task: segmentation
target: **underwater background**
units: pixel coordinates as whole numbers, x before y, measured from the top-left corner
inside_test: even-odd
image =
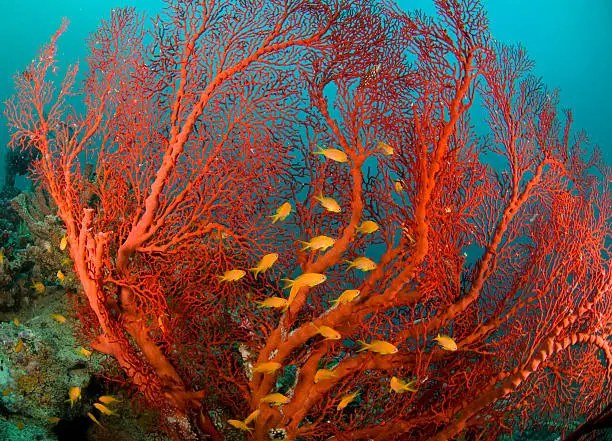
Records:
[[[592,143],[601,146],[607,165],[612,163],[612,106],[609,102],[612,98],[612,2],[608,0],[518,0],[508,1],[491,0],[483,2],[488,13],[492,35],[499,41],[522,44],[536,63],[535,71],[551,89],[560,89],[561,107],[572,109],[575,122],[574,129],[585,129]],[[13,74],[25,67],[60,25],[63,16],[70,20],[69,30],[60,41],[60,60],[64,65],[85,58],[85,40],[90,32],[94,31],[100,20],[108,18],[110,8],[133,6],[152,17],[161,10],[164,2],[157,0],[123,1],[101,0],[90,2],[73,0],[41,1],[5,0],[1,2],[0,51],[0,97],[3,102],[13,93]],[[434,13],[433,2],[429,0],[401,0],[396,3],[404,10],[421,9],[428,13]],[[4,116],[0,116],[0,149],[7,145],[8,137]],[[4,180],[4,153],[0,157],[0,180]]]
[[[573,0],[516,0],[511,2],[492,0],[483,2],[488,13],[492,35],[499,41],[522,44],[536,63],[535,73],[552,89],[559,88],[561,107],[572,109],[575,129],[584,129],[592,143],[600,146],[607,164],[612,164],[612,132],[610,128],[612,120],[612,86],[611,82],[612,62],[612,1],[604,0],[579,1]],[[101,21],[108,18],[110,9],[131,6],[151,17],[161,10],[164,2],[147,0],[122,2],[104,0],[86,1],[25,1],[3,0],[0,5],[1,17],[0,35],[2,43],[0,50],[0,96],[3,103],[13,92],[13,75],[24,68],[58,28],[63,17],[70,19],[69,29],[60,40],[58,57],[62,68],[85,58],[85,40]],[[46,440],[40,433],[9,425],[0,420],[0,440],[16,441],[33,439]],[[0,183],[4,183],[5,173],[4,157],[9,137],[4,116],[0,114]],[[402,0],[397,3],[405,10],[422,9],[429,14],[434,12],[431,0]],[[58,341],[70,341],[69,327],[52,327],[54,321],[47,319],[50,335]],[[71,438],[74,428],[62,429],[58,430],[56,439],[85,439]],[[114,434],[114,441],[134,439],[155,439],[126,431],[125,438],[118,439]],[[29,377],[32,384],[19,384],[20,388],[31,391],[39,387],[38,379]],[[40,305],[50,316],[59,312],[57,305]],[[52,356],[43,350],[44,342],[40,342],[40,359]],[[21,176],[18,180],[19,188],[26,188],[29,183]],[[63,287],[75,286],[76,280],[67,280]],[[37,232],[53,236],[60,230],[58,225],[57,231]],[[8,322],[7,326],[18,327],[15,322]],[[125,419],[123,423],[129,427],[132,421]],[[87,420],[83,420],[83,427],[92,423]],[[74,371],[73,375],[88,375]],[[70,271],[67,263],[65,272]],[[69,356],[78,358],[79,354]]]

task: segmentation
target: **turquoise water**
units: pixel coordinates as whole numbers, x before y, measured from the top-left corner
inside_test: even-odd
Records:
[[[575,128],[585,128],[593,143],[601,145],[607,164],[612,164],[612,132],[608,128],[612,119],[612,84],[609,74],[612,70],[612,2],[605,0],[578,1],[572,0],[515,0],[511,2],[492,0],[483,2],[488,10],[493,34],[500,41],[523,44],[536,62],[536,74],[542,76],[549,87],[561,89],[561,105],[574,110]],[[60,40],[60,53],[64,61],[72,62],[85,57],[83,41],[101,20],[107,17],[111,8],[131,5],[152,15],[159,11],[164,3],[158,0],[119,1],[115,0],[97,0],[93,2],[70,0],[43,1],[3,0],[0,33],[1,44],[0,49],[0,99],[5,101],[12,93],[12,75],[31,60],[39,48],[58,27],[62,17],[66,17],[72,22],[69,31]],[[404,9],[421,8],[428,12],[433,12],[432,0],[400,0],[399,5]],[[0,150],[4,149],[8,139],[5,121],[1,116]],[[0,179],[4,179],[3,163],[0,161]]]

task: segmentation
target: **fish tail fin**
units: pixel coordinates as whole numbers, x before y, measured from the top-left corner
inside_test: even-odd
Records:
[[[280,280],[286,283],[285,284],[284,289],[290,288],[293,287],[295,281],[291,279],[285,278],[284,278]]]
[[[261,273],[261,269],[258,267],[253,267],[255,268],[251,268],[248,270],[254,273],[254,278],[257,279],[257,276]]]
[[[272,219],[272,224],[276,223],[280,218],[280,215],[278,214],[274,214],[276,215],[267,216]]]
[[[302,251],[309,249],[311,245],[310,244],[309,242],[302,241],[298,240],[298,242],[302,244],[304,246],[301,248],[301,252]]]
[[[358,340],[357,342],[363,346],[356,352],[361,352],[367,350],[370,345],[364,341],[362,340]]]

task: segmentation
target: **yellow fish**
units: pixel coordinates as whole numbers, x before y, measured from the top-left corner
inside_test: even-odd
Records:
[[[352,393],[344,395],[340,400],[339,404],[337,406],[337,410],[341,410],[345,408],[358,396],[360,392],[358,391]]]
[[[438,342],[439,346],[443,349],[449,351],[457,351],[458,348],[456,343],[450,336],[438,334],[433,340]]]
[[[35,290],[37,293],[41,294],[45,292],[45,285],[41,282],[34,282],[32,286]]]
[[[250,268],[250,271],[254,272],[255,279],[261,273],[269,269],[277,260],[279,256],[277,253],[271,253],[264,255],[255,268]]]
[[[65,277],[64,273],[60,270],[58,270],[56,275],[58,280],[59,280],[60,284],[63,284]]]
[[[103,404],[99,403],[95,403],[92,405],[102,413],[102,414],[107,415],[119,416],[118,414],[107,407]]]
[[[401,180],[396,180],[394,183],[395,190],[397,193],[401,193],[403,192],[403,188]]]
[[[24,348],[24,344],[22,340],[20,339],[19,339],[16,344],[14,348],[14,352],[17,353],[22,352]]]
[[[223,276],[217,276],[220,282],[234,282],[239,280],[245,276],[246,272],[247,271],[234,269],[235,270],[229,270],[224,272]]]
[[[48,417],[47,420],[50,424],[57,424],[60,420],[60,418],[58,417]]]
[[[393,376],[390,382],[390,389],[397,393],[402,393],[406,391],[411,392],[417,392],[417,389],[415,387],[417,380],[413,380],[407,383],[405,381]]]
[[[337,375],[336,374],[333,370],[325,369],[320,369],[315,372],[314,382],[315,384],[321,381],[329,380],[329,379],[333,378]]]
[[[92,354],[92,351],[89,350],[83,347],[81,347],[78,351],[79,353],[85,357],[89,358]]]
[[[4,255],[1,249],[0,252],[0,265],[2,265],[4,261]]]
[[[232,426],[238,429],[243,431],[252,432],[253,428],[249,427],[243,421],[232,419],[230,419],[226,421]]]
[[[351,289],[353,290],[345,290],[338,298],[333,301],[332,302],[333,307],[337,307],[339,304],[348,303],[355,299],[356,298],[360,295],[360,290],[356,289]]]
[[[11,388],[6,388],[2,391],[2,395],[5,396],[7,396],[11,394],[12,390]]]
[[[289,202],[285,202],[276,210],[276,214],[272,216],[268,216],[272,219],[272,223],[275,223],[280,220],[283,221],[291,214],[292,210],[292,206]]]
[[[59,246],[60,250],[64,251],[66,249],[68,241],[66,235],[64,235],[60,241]]]
[[[361,255],[352,261],[346,261],[349,265],[346,271],[350,270],[353,267],[364,272],[371,271],[377,268],[377,264],[370,259]]]
[[[267,403],[271,405],[278,406],[285,404],[291,400],[286,396],[280,393],[271,393],[260,399],[260,402]]]
[[[285,288],[289,288],[297,286],[301,287],[306,286],[313,287],[326,281],[327,277],[321,273],[303,273],[294,280],[288,279],[281,279],[286,282]]]
[[[244,422],[247,426],[251,421],[253,421],[258,417],[260,413],[260,409],[257,409],[252,412],[247,417],[244,421]]]
[[[327,278],[324,274],[316,273],[304,273],[298,277],[294,280],[286,279],[282,279],[287,282],[286,288],[291,287],[290,293],[287,302],[287,306],[291,304],[297,295],[300,289],[305,286],[313,287],[324,282]]]
[[[269,297],[271,298],[267,298],[260,302],[255,302],[260,306],[258,307],[269,308],[285,308],[287,305],[287,300],[283,298],[279,297]]]
[[[313,237],[310,241],[306,242],[302,241],[298,241],[303,245],[302,251],[309,249],[315,251],[319,250],[324,251],[333,246],[335,242],[335,239],[329,237],[324,235]]]
[[[344,163],[348,162],[348,157],[345,152],[341,150],[333,148],[324,149],[317,145],[318,151],[313,152],[314,155],[322,155],[329,159],[340,163]]]
[[[104,427],[95,417],[91,412],[88,412],[87,415],[93,422],[101,427]]]
[[[311,322],[311,324],[317,331],[317,333],[323,336],[325,340],[337,340],[341,339],[341,334],[332,328],[324,325],[318,327]]]
[[[378,230],[379,230],[379,226],[374,221],[366,220],[368,221],[364,221],[361,225],[356,228],[356,232],[362,234],[370,234]]]
[[[99,397],[98,401],[105,404],[113,404],[111,403],[121,402],[121,400],[119,400],[109,395],[105,395]]]
[[[16,326],[20,326],[20,322],[19,322],[18,318],[15,317],[13,320],[14,325]]]
[[[388,144],[382,141],[379,141],[377,145],[377,146],[385,155],[390,156],[394,154],[394,148],[392,147]]]
[[[253,372],[258,372],[271,374],[282,367],[281,363],[269,361],[271,362],[265,362],[261,363],[254,367],[253,368]]]
[[[398,348],[394,345],[386,341],[374,340],[370,343],[367,343],[361,340],[357,341],[363,346],[356,352],[360,352],[368,350],[383,355],[393,354],[398,352]]]
[[[81,397],[81,388],[77,386],[75,386],[70,388],[68,393],[69,397],[69,399],[65,402],[70,402],[71,406],[72,407],[76,401],[78,401]]]
[[[57,322],[57,323],[62,324],[66,322],[66,318],[63,315],[59,314],[51,314],[50,317]]]
[[[336,200],[330,197],[324,197],[321,192],[320,196],[315,196],[314,199],[320,202],[321,205],[325,210],[336,213],[340,213],[342,211],[340,206],[336,201]]]

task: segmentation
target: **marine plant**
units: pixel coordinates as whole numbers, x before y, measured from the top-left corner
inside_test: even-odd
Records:
[[[34,164],[37,177],[53,198],[67,230],[67,248],[82,286],[81,332],[92,348],[113,360],[142,401],[162,414],[161,423],[177,440],[222,439],[405,440],[494,439],[554,414],[559,421],[570,421],[596,409],[610,384],[610,190],[611,174],[582,132],[571,132],[571,112],[559,113],[558,96],[530,73],[533,63],[522,48],[503,46],[490,36],[485,12],[479,0],[436,0],[437,17],[403,12],[391,3],[368,0],[205,0],[200,2],[171,0],[149,30],[134,9],[116,10],[88,41],[89,55],[82,88],[76,89],[77,65],[69,68],[60,83],[56,75],[58,39],[68,26],[65,22],[32,64],[16,78],[16,94],[6,108],[15,146],[27,144],[42,152]],[[488,135],[479,134],[474,107],[484,110]],[[83,165],[85,159],[95,163],[94,179]]]

